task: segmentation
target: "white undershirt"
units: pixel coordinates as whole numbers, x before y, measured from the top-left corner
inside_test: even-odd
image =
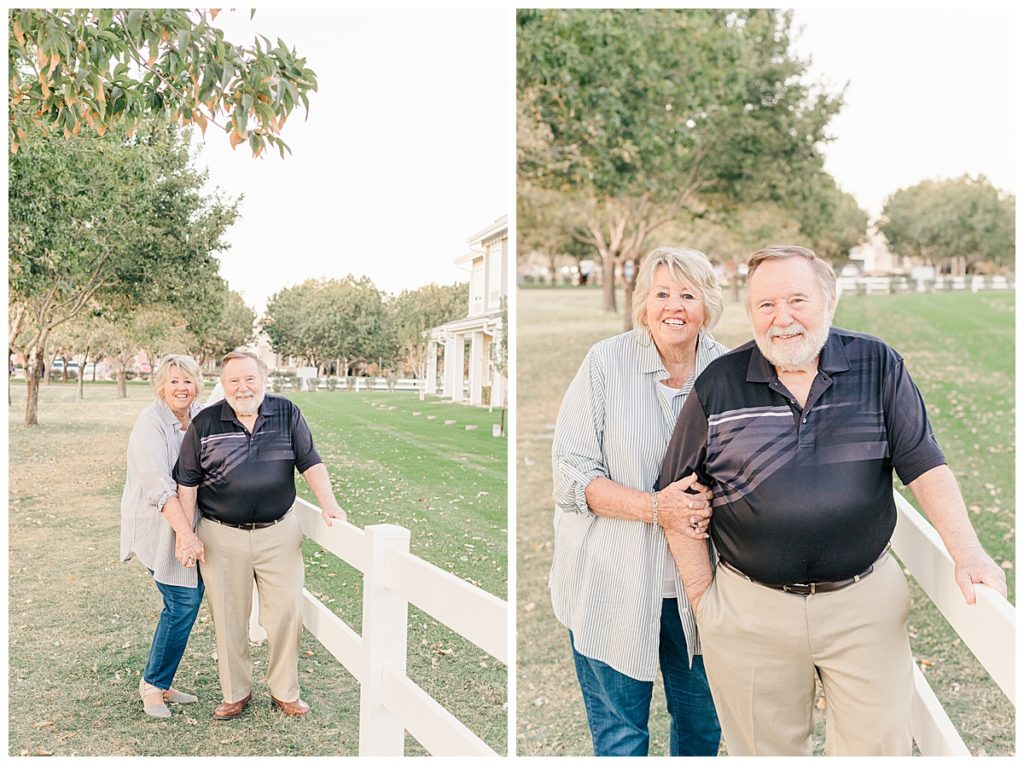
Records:
[[[663,598],[676,598],[677,594],[674,575],[676,564],[667,545],[665,551],[665,559],[663,563]],[[659,382],[656,386],[660,394],[668,404],[671,409],[672,398],[681,393],[682,388],[673,388]]]

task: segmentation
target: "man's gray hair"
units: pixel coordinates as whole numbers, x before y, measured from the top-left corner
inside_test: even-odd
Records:
[[[183,374],[191,378],[196,386],[196,399],[200,396],[203,390],[203,376],[198,364],[191,356],[179,354],[169,354],[161,359],[153,376],[153,385],[156,398],[163,400],[163,388],[170,374],[171,368],[176,367]]]
[[[221,361],[221,375],[223,378],[223,370],[226,363],[232,360],[249,359],[255,361],[262,375],[265,382],[269,375],[269,370],[265,363],[254,352],[243,349],[237,349],[230,352],[223,357]]]
[[[660,266],[665,266],[674,280],[690,282],[700,295],[705,314],[702,330],[708,331],[714,327],[722,316],[724,305],[722,293],[713,269],[706,255],[696,250],[679,248],[659,247],[652,251],[642,260],[637,277],[632,309],[634,326],[647,328],[646,299],[652,287],[655,271]]]
[[[761,249],[753,254],[748,261],[747,285],[758,267],[767,260],[782,259],[793,257],[803,257],[809,262],[821,287],[829,305],[835,302],[837,294],[837,279],[832,267],[812,250],[805,247],[793,245],[776,245]],[[748,296],[747,307],[749,313],[750,305]]]

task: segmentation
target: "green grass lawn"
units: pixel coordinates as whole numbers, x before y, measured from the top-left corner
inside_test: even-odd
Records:
[[[76,400],[74,385],[52,385],[42,390],[39,428],[23,427],[24,385],[14,383],[10,412],[10,607],[9,750],[11,754],[112,755],[356,755],[358,743],[358,684],[307,631],[302,634],[299,684],[315,711],[305,720],[284,719],[270,709],[265,680],[266,644],[254,649],[256,703],[241,719],[227,724],[211,721],[212,710],[219,699],[212,624],[204,605],[175,683],[200,695],[200,705],[176,708],[170,721],[145,719],[135,690],[160,608],[159,596],[140,564],[117,562],[120,494],[124,478],[124,452],[132,421],[150,399],[147,387],[129,386],[127,400],[116,400],[111,386],[86,386],[84,403]],[[397,392],[349,393],[295,393],[330,473],[336,495],[354,524],[396,523],[411,529],[411,552],[501,597],[507,598],[507,439],[490,435],[500,414]],[[416,609],[410,609],[408,674],[499,753],[507,748],[507,671],[504,666]],[[357,571],[306,542],[306,587],[359,632],[361,617],[361,579]],[[407,753],[424,753],[420,746],[408,738]],[[300,496],[314,500],[303,481],[298,481]]]
[[[584,709],[572,667],[566,632],[552,615],[546,581],[552,554],[550,447],[557,409],[569,381],[592,343],[621,331],[621,316],[607,316],[600,311],[600,295],[591,290],[565,289],[519,290],[517,336],[517,745],[520,755],[589,755],[591,750]],[[879,335],[900,351],[924,395],[936,434],[959,481],[982,543],[1013,579],[1014,566],[1014,318],[1012,293],[846,297],[840,303],[836,324]],[[924,665],[926,676],[973,754],[1005,755],[1014,753],[1014,709],[915,584],[911,582],[914,600],[909,622],[914,656]],[[751,338],[743,306],[728,301],[725,314],[714,335],[731,348]],[[668,754],[667,715],[659,680],[651,717],[651,754]],[[820,718],[814,741],[819,754],[823,743]]]

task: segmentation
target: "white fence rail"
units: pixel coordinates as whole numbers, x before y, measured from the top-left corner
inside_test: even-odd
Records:
[[[298,498],[293,507],[305,535],[364,574],[362,632],[360,636],[309,592],[303,590],[303,625],[360,683],[359,755],[403,755],[406,730],[433,755],[496,755],[498,754],[406,675],[408,607],[410,603],[444,624],[507,666],[509,649],[507,635],[508,603],[409,553],[410,531],[397,525],[376,525],[360,529],[350,524],[335,522],[330,529],[322,522],[318,507]],[[258,641],[267,636],[258,622],[258,602],[255,590],[249,637]]]
[[[1015,609],[1010,603],[985,585],[975,585],[976,604],[968,607],[954,579],[954,565],[937,532],[898,491],[895,495],[897,510],[897,523],[892,539],[893,550],[1009,700],[1015,705]],[[920,668],[915,664],[915,695],[913,711],[913,734],[922,755],[970,756],[968,749],[929,685]]]

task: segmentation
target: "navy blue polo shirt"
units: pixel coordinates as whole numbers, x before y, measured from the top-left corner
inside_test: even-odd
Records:
[[[894,469],[904,485],[946,461],[932,431],[921,396],[898,353],[878,338],[833,327],[819,358],[819,367],[803,410],[779,380],[775,370],[752,341],[713,361],[698,379],[681,412],[668,448],[658,483],[659,488],[696,471],[701,482],[714,489],[711,537],[721,557],[757,581],[774,584],[844,580],[862,572],[881,554],[890,539],[896,520],[892,474]]]
[[[226,400],[210,406],[197,414],[185,435],[179,457],[173,471],[174,481],[186,487],[197,487],[197,505],[203,516],[230,523],[270,522],[279,519],[290,509],[295,499],[294,473],[296,469],[301,473],[322,461],[314,445],[310,431],[298,407],[286,398],[267,394],[259,407],[252,434],[245,429]]]

